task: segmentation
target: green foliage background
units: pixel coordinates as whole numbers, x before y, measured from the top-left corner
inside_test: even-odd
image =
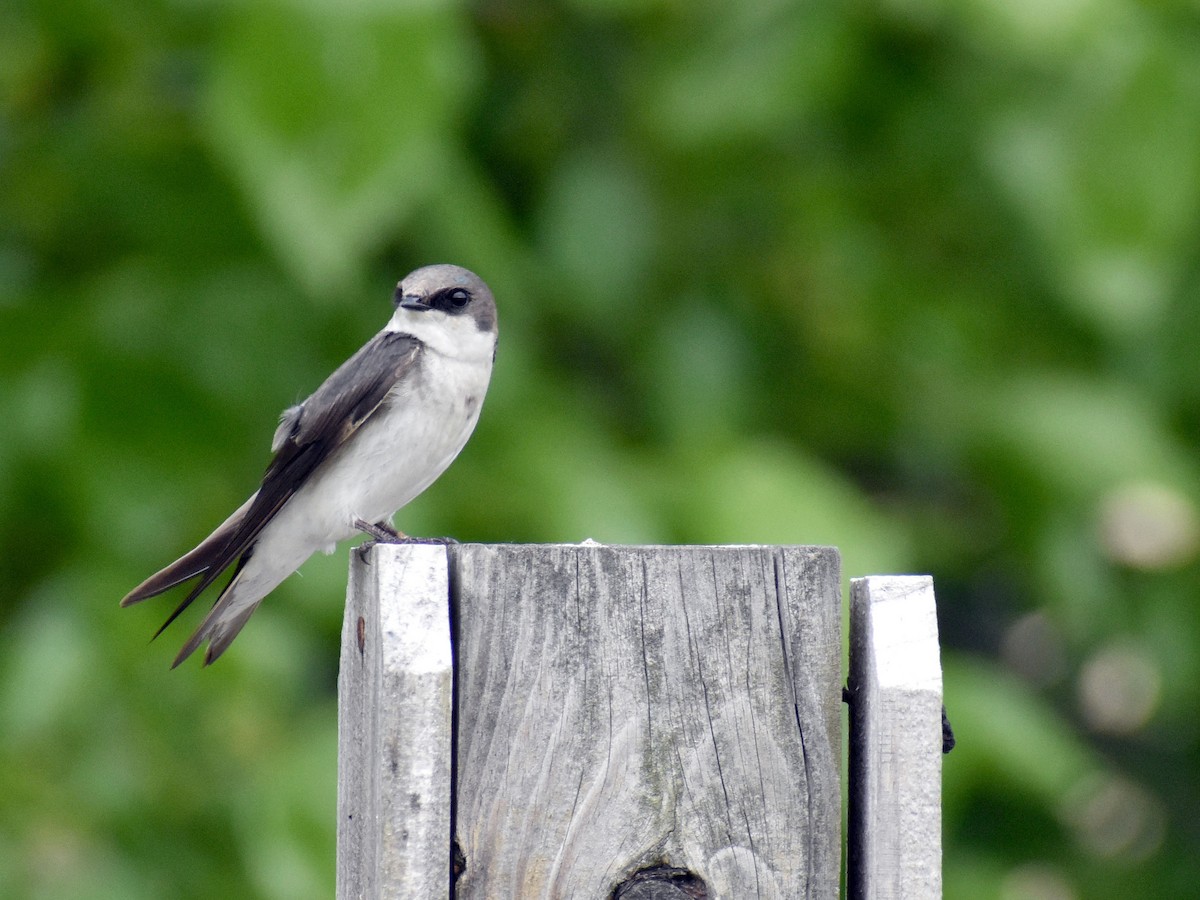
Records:
[[[948,699],[962,745],[945,763],[946,896],[960,898],[1186,897],[1200,881],[1200,612],[1197,575],[1200,411],[1200,12],[1180,0],[924,0],[722,3],[705,0],[400,0],[221,2],[7,0],[0,21],[0,896],[37,898],[330,897],[333,884],[336,654],[347,554],[316,558],[275,593],[218,666],[166,669],[193,616],[147,647],[170,603],[117,611],[127,589],[199,540],[257,485],[278,411],[302,397],[386,321],[393,283],[416,265],[451,260],[480,271],[500,298],[502,338],[497,370],[478,433],[447,476],[397,519],[403,530],[487,541],[832,543],[843,549],[846,573],[930,571],[938,586]]]

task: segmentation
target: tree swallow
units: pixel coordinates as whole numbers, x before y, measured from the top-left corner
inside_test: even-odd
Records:
[[[258,490],[197,547],[138,586],[121,601],[122,608],[154,596],[199,575],[199,581],[158,631],[156,637],[231,565],[234,572],[207,616],[173,661],[174,669],[206,641],[205,665],[211,664],[227,649],[264,597],[319,549],[331,554],[336,544],[362,530],[379,541],[404,539],[390,524],[391,517],[437,479],[459,453],[475,427],[491,375],[498,333],[495,301],[487,285],[471,271],[452,265],[435,265],[416,270],[399,283],[394,294],[395,311],[386,327],[342,365],[305,401],[284,411],[272,442],[272,457]]]

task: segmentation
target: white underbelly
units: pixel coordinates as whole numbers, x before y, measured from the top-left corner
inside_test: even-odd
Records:
[[[303,553],[303,560],[319,549],[330,552],[336,543],[355,534],[354,519],[375,523],[386,519],[421,493],[444,472],[465,444],[477,422],[490,372],[487,368],[429,354],[423,358],[415,381],[391,395],[346,444],[322,463],[306,484],[289,500],[263,532],[255,553],[277,548],[291,557]]]

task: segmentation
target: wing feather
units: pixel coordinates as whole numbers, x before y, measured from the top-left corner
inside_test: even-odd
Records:
[[[357,432],[383,402],[389,392],[417,361],[423,344],[411,335],[382,331],[341,366],[301,405],[286,410],[273,441],[274,455],[267,468],[258,492],[196,549],[146,581],[121,602],[124,606],[164,591],[198,575],[202,577],[160,629],[159,634],[233,563],[244,558],[263,529],[323,462]]]

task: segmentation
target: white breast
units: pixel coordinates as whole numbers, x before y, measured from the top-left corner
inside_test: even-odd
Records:
[[[318,548],[330,552],[336,543],[353,535],[356,517],[372,523],[385,520],[427,488],[451,463],[467,441],[477,422],[491,372],[491,356],[453,359],[426,346],[415,366],[387,396],[383,404],[346,444],[322,464],[305,485],[287,503],[262,534],[255,554],[279,551],[290,556],[302,551],[304,560]]]

